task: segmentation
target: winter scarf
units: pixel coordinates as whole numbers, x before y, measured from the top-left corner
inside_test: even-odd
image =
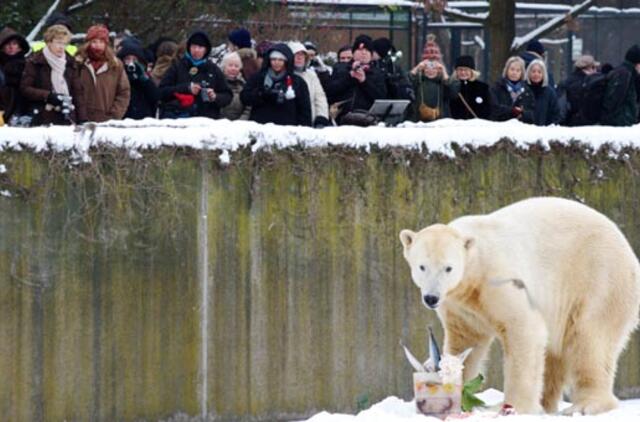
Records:
[[[514,102],[515,102],[520,95],[524,92],[524,84],[522,80],[521,80],[517,82],[512,82],[511,80],[507,79],[506,78],[506,83],[507,89],[511,97],[513,103]]]
[[[89,47],[87,50],[87,54],[89,58],[91,66],[93,67],[95,71],[99,70],[107,60],[106,55],[106,50],[97,51]]]
[[[185,57],[190,61],[193,66],[198,67],[206,63],[207,59],[206,57],[201,58],[203,59],[198,60],[194,59],[190,54],[188,51],[186,54],[185,52]]]
[[[67,62],[66,54],[60,58],[50,51],[48,46],[45,46],[42,51],[45,58],[51,69],[51,82],[53,87],[53,91],[58,94],[62,94],[69,97],[69,89],[66,81],[64,77],[64,73],[66,68],[66,60]]]
[[[278,74],[271,68],[269,68],[265,77],[264,84],[264,88],[269,91],[275,85],[283,81],[287,74],[284,70]]]

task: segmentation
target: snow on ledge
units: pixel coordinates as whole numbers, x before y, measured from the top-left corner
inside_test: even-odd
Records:
[[[91,123],[76,127],[60,126],[26,128],[0,127],[0,150],[29,148],[38,151],[72,151],[87,159],[90,147],[100,145],[129,148],[134,151],[164,147],[188,147],[199,149],[230,151],[249,146],[254,151],[266,147],[286,148],[291,146],[320,147],[341,145],[349,147],[369,149],[372,144],[381,147],[401,147],[418,150],[424,142],[430,152],[454,156],[452,144],[466,145],[472,148],[492,145],[504,138],[509,138],[520,148],[526,149],[535,144],[548,148],[550,142],[568,143],[572,141],[579,141],[589,146],[595,151],[607,143],[614,152],[628,146],[640,149],[640,125],[621,128],[600,126],[578,127],[539,127],[522,123],[516,120],[505,122],[494,122],[482,120],[459,120],[445,119],[427,124],[406,122],[396,128],[376,127],[363,128],[353,127],[333,127],[317,129],[269,124],[264,125],[245,121],[211,120],[203,118],[177,120],[157,120],[153,119],[114,121],[98,124]]]

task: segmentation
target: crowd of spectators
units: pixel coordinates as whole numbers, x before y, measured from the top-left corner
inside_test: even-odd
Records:
[[[639,121],[640,79],[640,45],[631,46],[619,66],[601,65],[589,54],[579,57],[571,74],[557,86],[546,64],[544,46],[536,40],[529,43],[525,52],[506,61],[501,77],[492,84],[483,81],[472,56],[465,55],[455,58],[450,75],[438,50],[426,51],[421,60],[406,73],[400,65],[400,54],[387,38],[373,39],[366,35],[358,35],[351,45],[340,47],[333,66],[326,66],[316,45],[310,42],[255,42],[247,29],[239,28],[229,33],[225,55],[218,61],[212,57],[212,43],[206,31],[195,30],[183,43],[164,37],[146,47],[133,35],[120,34],[112,38],[107,27],[97,24],[88,28],[81,45],[71,45],[72,27],[63,15],[55,15],[48,23],[42,42],[29,44],[24,36],[7,27],[0,32],[0,116],[7,124],[24,126],[77,124],[127,118],[138,119],[149,117],[174,119],[198,116],[214,119],[251,120],[261,123],[321,127],[363,123],[357,114],[366,114],[376,100],[409,100],[405,119],[426,122],[442,118],[465,119],[478,118],[499,121],[514,119],[537,125],[558,124],[572,126],[599,124],[618,126],[634,125]]]

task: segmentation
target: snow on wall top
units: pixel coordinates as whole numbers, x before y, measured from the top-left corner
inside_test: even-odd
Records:
[[[293,146],[318,147],[341,145],[351,147],[368,149],[372,144],[381,147],[401,147],[418,150],[424,142],[429,151],[455,156],[451,143],[473,147],[491,146],[503,138],[508,138],[525,150],[536,143],[548,148],[549,143],[555,141],[567,143],[578,140],[597,150],[604,144],[609,144],[615,152],[626,146],[640,148],[640,125],[621,128],[598,126],[569,128],[556,126],[539,127],[522,123],[516,120],[500,123],[481,120],[470,120],[466,121],[445,119],[427,124],[405,123],[396,128],[376,127],[365,128],[351,127],[333,127],[317,129],[269,124],[265,125],[244,121],[212,120],[204,118],[194,118],[179,120],[158,120],[152,119],[115,121],[99,124],[87,124],[79,127],[61,126],[26,128],[0,127],[0,150],[29,148],[35,150],[73,151],[88,160],[88,150],[93,146],[102,145],[129,148],[137,157],[137,150],[167,146],[230,151],[250,146],[253,151],[266,147],[284,148]]]

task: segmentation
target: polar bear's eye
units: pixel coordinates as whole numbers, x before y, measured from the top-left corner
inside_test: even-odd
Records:
[[[419,268],[420,270],[424,272],[425,271],[425,267],[424,265],[420,265]]]
[[[445,269],[446,272],[449,273],[452,271],[452,267],[451,266],[447,266]]]

